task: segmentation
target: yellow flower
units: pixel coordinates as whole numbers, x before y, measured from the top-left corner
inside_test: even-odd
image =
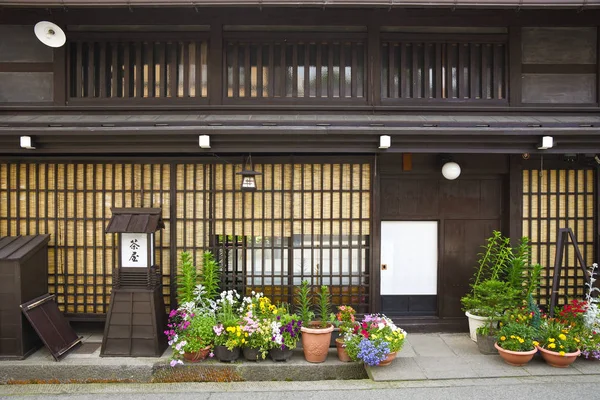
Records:
[[[511,335],[510,337],[511,339],[515,339],[515,335]]]
[[[506,337],[505,336],[501,336],[500,339],[501,341],[505,341],[506,339]]]
[[[246,337],[250,336],[249,335],[246,331],[245,336]]]
[[[565,340],[566,340],[566,336],[565,335],[561,333],[558,337],[560,338],[558,339]]]
[[[517,339],[519,340],[519,343],[524,343],[524,339],[521,338]]]
[[[561,356],[565,356],[565,352],[564,351],[560,351],[559,354]]]
[[[551,349],[555,348],[556,346],[557,345],[553,343],[549,343],[551,344],[548,344],[548,348]]]
[[[533,345],[536,346],[540,345],[539,344],[539,342],[535,341],[533,341]]]
[[[578,343],[581,341],[577,338],[574,338],[574,340]]]
[[[554,338],[550,338],[547,340],[551,343],[554,343],[555,341],[555,339]]]
[[[564,333],[568,333],[568,330],[566,329],[564,329],[560,332]]]

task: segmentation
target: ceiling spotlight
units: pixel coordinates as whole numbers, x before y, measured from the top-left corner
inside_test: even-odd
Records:
[[[543,136],[541,141],[538,145],[538,149],[540,150],[544,150],[549,149],[553,147],[553,137],[551,136]]]
[[[20,136],[20,147],[26,149],[35,149],[32,138],[29,136]]]
[[[211,148],[210,141],[210,136],[208,135],[200,135],[199,138],[199,147],[202,148]]]
[[[381,135],[380,137],[379,144],[379,148],[382,149],[386,149],[390,147],[391,145],[391,137],[388,135]]]

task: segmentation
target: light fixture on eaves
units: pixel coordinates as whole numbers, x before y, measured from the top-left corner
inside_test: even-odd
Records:
[[[199,147],[202,148],[211,148],[210,141],[210,136],[208,135],[200,135],[199,138]]]
[[[26,149],[33,149],[37,148],[34,146],[33,140],[31,136],[20,136],[20,147]]]
[[[388,135],[381,135],[379,139],[379,149],[388,149],[391,145],[391,137]]]
[[[461,168],[459,164],[452,160],[452,158],[447,156],[441,156],[442,166],[442,174],[446,179],[451,180],[455,180],[460,176],[461,172]]]
[[[242,176],[242,180],[241,189],[244,192],[252,191],[256,191],[257,189],[255,176],[263,174],[261,172],[257,172],[252,169],[252,163],[251,156],[249,156],[245,163],[241,172],[237,172],[237,174]]]
[[[540,150],[546,150],[552,148],[554,143],[553,142],[553,137],[551,136],[543,136],[541,140],[542,141],[538,143],[538,147],[536,147]]]

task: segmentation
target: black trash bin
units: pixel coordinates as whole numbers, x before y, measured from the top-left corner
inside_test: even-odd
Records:
[[[42,346],[42,342],[33,328],[21,311],[20,305],[47,293],[48,252],[47,247],[50,235],[33,235],[31,236],[0,237],[0,359],[23,359]]]

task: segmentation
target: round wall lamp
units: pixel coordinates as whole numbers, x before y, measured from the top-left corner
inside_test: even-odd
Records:
[[[461,171],[459,164],[453,161],[451,161],[443,164],[442,169],[442,174],[445,178],[449,180],[453,180],[457,179],[460,175]]]

